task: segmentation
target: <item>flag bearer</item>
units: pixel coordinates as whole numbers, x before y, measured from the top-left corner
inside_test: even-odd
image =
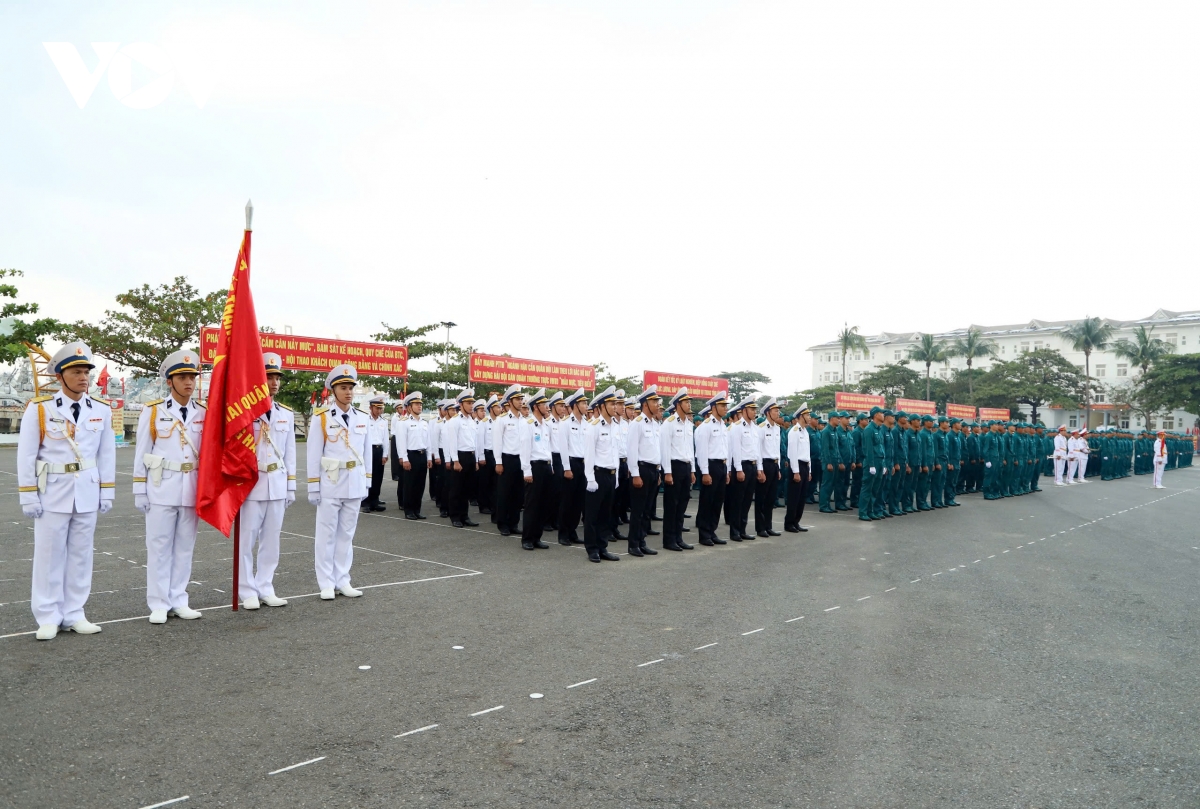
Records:
[[[281,529],[285,510],[296,500],[296,448],[293,410],[274,400],[282,383],[282,359],[277,353],[263,353],[268,390],[272,398],[271,407],[251,425],[255,439],[259,473],[258,480],[241,507],[239,519],[243,533],[240,554],[238,592],[245,609],[256,610],[263,603],[272,607],[286,606],[287,601],[274,595],[273,577],[279,561]],[[255,550],[257,546],[257,569],[255,569]]]
[[[19,499],[25,516],[34,520],[34,546],[32,572],[31,609],[38,625],[37,640],[53,640],[61,626],[80,634],[100,633],[101,627],[86,620],[84,608],[91,590],[94,533],[98,515],[110,511],[115,493],[115,440],[111,423],[112,413],[110,403],[89,396],[90,372],[94,367],[90,349],[81,341],[64,345],[49,362],[60,385],[59,393],[30,400],[21,423],[17,457]]]

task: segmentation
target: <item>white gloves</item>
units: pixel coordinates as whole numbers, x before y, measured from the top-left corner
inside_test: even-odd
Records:
[[[869,473],[874,476],[877,472],[876,467],[873,466],[869,468]]]
[[[598,483],[594,481],[587,483],[586,491],[590,492],[594,492],[598,491]]]
[[[985,462],[985,468],[989,468],[990,469],[992,465],[991,462]]]
[[[113,505],[113,501],[109,500],[101,500],[99,503],[99,514],[107,514],[111,510]]]
[[[321,499],[319,492],[310,492],[308,495],[308,500],[311,505],[315,506],[319,506]]]
[[[135,507],[143,513],[147,515],[150,509],[150,504],[148,500],[148,496],[144,494],[135,494],[134,499]]]
[[[40,503],[22,505],[22,510],[25,517],[32,519],[40,518],[43,514],[43,509]]]
[[[295,502],[296,498],[295,492],[289,491],[287,494],[285,501],[285,509],[291,506]]]

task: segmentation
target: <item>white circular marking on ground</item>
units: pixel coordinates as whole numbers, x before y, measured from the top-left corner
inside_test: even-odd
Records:
[[[462,650],[465,648],[462,646],[456,645],[451,647],[454,650]]]
[[[531,699],[539,699],[543,698],[544,695],[540,693],[531,693],[530,696]]]
[[[371,665],[362,665],[358,667],[358,669],[363,671],[371,669]]]

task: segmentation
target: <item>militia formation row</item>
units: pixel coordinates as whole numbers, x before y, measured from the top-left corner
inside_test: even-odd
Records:
[[[710,546],[782,535],[774,529],[774,510],[784,502],[783,530],[801,534],[805,503],[817,503],[823,513],[857,510],[858,519],[872,521],[957,505],[957,495],[981,492],[988,501],[1040,491],[1038,478],[1052,469],[1059,484],[1083,480],[1097,454],[1096,469],[1105,479],[1149,471],[1160,488],[1163,470],[1191,465],[1194,447],[1188,437],[1046,435],[1041,425],[993,422],[979,424],[877,408],[853,416],[839,411],[818,419],[804,405],[787,414],[776,400],[731,402],[717,393],[694,415],[686,387],[664,404],[654,386],[630,398],[611,387],[595,395],[525,392],[518,386],[479,402],[470,388],[437,404],[437,419],[424,419],[421,393],[405,396],[388,420],[383,396],[371,400],[368,414],[352,405],[358,371],[346,364],[333,368],[325,379],[333,401],[313,411],[307,437],[307,499],[315,508],[315,575],[322,600],[363,595],[350,584],[354,536],[360,512],[387,509],[379,497],[389,466],[406,519],[421,520],[426,486],[441,515],[457,527],[475,526],[469,507],[491,518],[503,536],[519,535],[524,550],[544,549],[547,530],[563,545],[582,544],[591,562],[621,560],[608,549],[610,540],[626,540],[632,558],[658,554],[646,538],[660,536],[665,551],[691,551],[685,519],[693,490],[699,489],[694,526],[699,543]],[[102,630],[84,616],[92,582],[93,542],[98,515],[110,511],[115,497],[116,460],[111,405],[87,394],[94,365],[90,348],[79,342],[63,346],[50,360],[61,390],[30,401],[19,435],[17,476],[22,511],[35,522],[31,605],[39,640],[53,639],[62,628],[88,635]],[[170,396],[146,404],[139,415],[133,467],[133,503],[145,516],[147,602],[151,624],[202,617],[187,599],[198,520],[195,505],[206,406],[194,397],[200,366],[195,351],[173,352],[159,367]],[[284,512],[296,499],[296,421],[291,409],[275,401],[284,372],[279,354],[263,353],[270,406],[252,427],[260,475],[242,506],[238,597],[246,610],[287,605],[273,590]],[[728,540],[717,533],[723,518]]]

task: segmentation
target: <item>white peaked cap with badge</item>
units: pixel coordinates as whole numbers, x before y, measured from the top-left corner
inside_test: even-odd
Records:
[[[283,365],[281,357],[277,353],[271,352],[264,352],[263,357],[265,372],[269,374],[275,373],[282,374],[283,370]]]
[[[564,395],[562,391],[557,391],[549,398],[548,402],[551,406],[564,399]]]
[[[668,410],[673,411],[684,399],[690,399],[689,393],[687,387],[681,387],[677,392],[670,400],[668,404]]]
[[[486,404],[487,410],[488,408],[489,412],[492,406],[499,403],[499,397],[497,394],[493,394],[488,397]]]
[[[347,364],[341,364],[330,370],[327,376],[326,383],[326,387],[332,390],[333,387],[340,382],[346,382],[357,383],[358,374],[354,366]]]
[[[466,388],[455,397],[455,402],[459,404],[465,401],[469,400],[473,401],[475,397],[475,393],[473,388]]]
[[[793,414],[793,420],[810,411],[808,407],[807,402],[803,402],[799,407]]]
[[[531,406],[547,401],[545,388],[541,388],[529,397],[527,399],[525,403]]]
[[[50,363],[54,373],[61,373],[68,368],[84,366],[90,369],[95,367],[90,349],[84,342],[72,342],[61,347],[53,356]]]
[[[416,401],[423,401],[423,394],[419,391],[414,391],[403,398],[402,403],[405,407]]]
[[[513,384],[508,388],[500,399],[500,403],[503,405],[507,405],[513,398],[524,396],[521,386],[516,384]]]
[[[615,398],[617,392],[615,386],[610,386],[595,396],[591,401],[590,408],[594,409],[599,405],[611,399]]]
[[[762,405],[760,409],[763,414],[766,414],[771,408],[779,406],[777,400],[773,397],[771,397]]]
[[[165,380],[174,375],[183,373],[200,374],[199,357],[197,352],[188,350],[181,350],[173,353],[166,358],[160,366],[160,374]]]
[[[565,404],[569,407],[573,407],[574,404],[586,396],[584,389],[580,388],[574,393],[564,399]]]
[[[378,404],[383,405],[386,401],[386,396],[383,394],[377,394],[368,400],[369,404]]]

